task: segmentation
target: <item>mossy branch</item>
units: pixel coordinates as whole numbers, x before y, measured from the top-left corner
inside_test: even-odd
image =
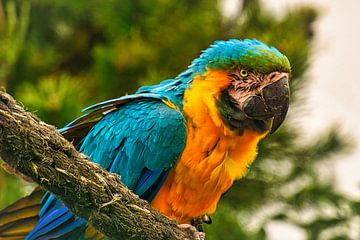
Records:
[[[47,190],[58,196],[74,214],[84,218],[98,230],[111,239],[197,239],[198,235],[195,231],[182,229],[178,227],[175,221],[169,219],[150,207],[148,203],[134,194],[121,183],[119,176],[108,172],[98,165],[91,162],[86,155],[80,153],[65,139],[59,134],[55,128],[40,121],[37,117],[26,111],[8,94],[0,91],[0,157],[13,168],[31,179]]]

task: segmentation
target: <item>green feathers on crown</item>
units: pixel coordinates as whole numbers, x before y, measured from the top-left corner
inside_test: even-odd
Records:
[[[264,73],[268,73],[276,71],[283,72],[290,72],[291,70],[290,64],[286,56],[279,52],[276,48],[267,46],[267,45],[255,39],[250,39],[240,40],[232,39],[227,41],[217,41],[207,49],[203,51],[199,58],[195,59],[192,63],[189,68],[199,74],[201,74],[205,72],[207,68],[227,70],[237,68],[243,68],[257,72]]]

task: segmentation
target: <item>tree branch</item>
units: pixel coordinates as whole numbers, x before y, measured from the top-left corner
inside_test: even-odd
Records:
[[[108,172],[98,165],[93,163],[83,154],[77,152],[73,145],[62,137],[55,128],[42,122],[36,117],[19,106],[10,95],[0,91],[0,157],[8,164],[21,173],[29,177],[45,189],[53,193],[62,200],[71,211],[78,216],[83,217],[97,229],[108,237],[114,239],[197,239],[198,235],[194,230],[187,231],[178,227],[175,221],[169,219],[150,207],[148,203],[131,192],[119,181],[119,176]]]

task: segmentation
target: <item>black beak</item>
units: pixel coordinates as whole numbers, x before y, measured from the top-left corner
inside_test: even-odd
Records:
[[[265,101],[266,105],[270,108],[270,110],[273,114],[274,119],[273,120],[272,127],[270,133],[272,133],[277,130],[284,120],[288,110],[290,97],[290,94],[288,78],[284,77],[278,81],[267,86],[262,90],[262,96]]]
[[[262,89],[260,94],[255,96],[251,96],[246,102],[243,110],[248,117],[248,118],[253,119],[258,128],[261,129],[265,127],[264,123],[268,122],[269,119],[273,118],[273,120],[270,132],[271,134],[277,130],[284,120],[288,110],[289,104],[290,95],[288,79],[287,77],[284,77],[279,80],[267,86]]]

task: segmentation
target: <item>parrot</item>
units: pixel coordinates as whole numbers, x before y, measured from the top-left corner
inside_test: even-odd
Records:
[[[288,58],[275,48],[255,39],[217,40],[195,58],[187,69],[174,78],[165,80],[158,84],[140,87],[135,93],[98,103],[84,109],[84,114],[59,130],[61,134],[75,145],[78,150],[110,172],[116,173],[127,187],[161,213],[181,224],[189,224],[192,220],[215,212],[219,200],[235,181],[244,177],[257,154],[257,144],[266,136],[276,131],[284,121],[288,111],[290,98],[289,80],[291,73],[291,68]],[[0,212],[0,239],[107,239],[84,219],[76,216],[65,206],[57,196],[37,188],[33,193],[9,206]]]

